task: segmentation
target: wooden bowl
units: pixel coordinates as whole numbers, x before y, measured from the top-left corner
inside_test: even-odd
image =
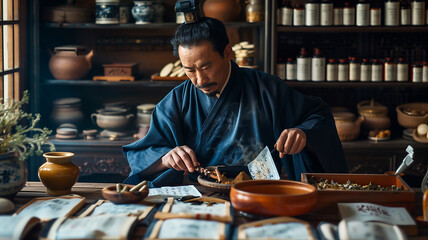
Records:
[[[252,214],[267,216],[294,216],[303,214],[308,212],[316,205],[318,193],[315,187],[309,184],[287,180],[252,180],[239,183],[233,185],[230,192],[230,199],[233,206],[237,210]]]
[[[398,122],[402,127],[407,128],[413,129],[417,128],[418,125],[422,123],[428,123],[428,103],[422,102],[416,102],[414,103],[408,103],[400,105],[396,107],[397,117]],[[412,111],[415,111],[415,114],[412,113]]]
[[[116,190],[116,186],[114,185],[112,186],[106,187],[102,189],[102,194],[104,198],[114,203],[118,204],[133,203],[137,203],[141,201],[148,196],[149,192],[149,190],[148,189],[144,191],[140,192],[136,191],[132,192],[127,191],[123,192],[117,192]],[[130,188],[134,187],[132,186],[134,185],[126,185]]]
[[[216,192],[225,193],[229,193],[231,188],[233,184],[225,184],[216,182],[216,180],[208,177],[201,174],[202,175],[199,175],[197,179],[198,183],[205,187],[209,188],[211,191]],[[224,173],[227,178],[231,181],[241,172],[244,171],[247,175],[251,176],[249,172],[248,167],[244,166],[217,166],[219,170],[221,172],[219,173]],[[216,166],[209,166],[205,168],[212,171],[214,171],[216,167]]]

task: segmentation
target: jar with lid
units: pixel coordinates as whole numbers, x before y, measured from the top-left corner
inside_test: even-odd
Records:
[[[370,5],[368,1],[366,0],[359,0],[356,6],[356,25],[359,26],[368,26],[370,23],[369,19],[370,17]]]
[[[335,26],[339,26],[343,25],[343,10],[344,10],[343,6],[334,6],[333,11],[333,22]]]
[[[371,80],[371,65],[369,61],[369,59],[365,58],[363,60],[362,58],[361,68],[360,81],[365,82],[367,82]]]
[[[415,83],[422,82],[422,65],[418,64],[420,63],[415,63],[414,65],[413,63],[412,74],[412,82],[417,82]]]
[[[308,53],[306,49],[302,47],[299,55],[297,58],[297,80],[300,81],[309,81],[311,77],[311,59],[308,55]]]
[[[380,63],[379,59],[373,59],[372,62],[372,73],[371,78],[372,82],[379,82],[383,81],[383,68],[381,62]]]
[[[377,7],[371,7],[370,10],[370,26],[380,26],[381,24],[381,16],[382,12],[381,8]]]
[[[312,59],[311,76],[312,81],[325,81],[325,69],[326,67],[325,58],[326,57],[322,56],[321,51],[319,48],[314,48],[314,54]]]
[[[247,22],[263,22],[264,20],[264,7],[262,1],[263,0],[249,0],[249,2],[246,7],[246,16]]]
[[[351,26],[355,25],[355,6],[350,2],[345,2],[345,5],[343,11],[343,25],[347,26]]]
[[[340,60],[339,58],[338,71],[338,81],[349,81],[349,67],[348,62],[346,58],[341,58]]]
[[[147,133],[149,129],[151,121],[151,116],[154,109],[156,105],[154,104],[141,104],[137,106],[137,120],[139,131],[138,136],[139,138],[143,138]]]
[[[322,0],[320,6],[320,25],[323,26],[329,26],[333,25],[333,5],[332,1],[328,0]]]
[[[402,3],[401,1],[400,12],[400,25],[406,26],[404,25],[410,25],[411,23],[411,18],[410,7],[407,1],[403,1]]]
[[[397,69],[397,81],[402,82],[407,82],[408,80],[409,69],[408,64],[403,57],[399,57],[401,58],[398,58]]]
[[[320,5],[318,1],[316,0],[309,0],[305,5],[305,25],[308,26],[317,26],[319,25],[320,17]]]
[[[399,25],[399,21],[400,5],[399,1],[395,0],[386,0],[384,6],[385,4],[384,10],[385,8],[385,17],[384,22],[385,26],[397,26]]]
[[[425,1],[423,0],[415,0],[411,1],[411,24],[414,25],[424,25],[425,19]]]
[[[338,81],[338,63],[337,65],[336,59],[328,59],[328,61],[326,69],[326,80],[329,81]]]
[[[280,23],[281,25],[290,26],[292,25],[293,13],[293,9],[291,5],[290,1],[285,0],[282,5],[280,13],[281,17],[281,21]]]
[[[356,57],[350,57],[349,60],[349,80],[352,81],[360,81],[361,64],[357,61]]]
[[[387,107],[377,102],[376,102],[372,99],[373,100],[363,101],[358,103],[357,105],[358,113],[362,116],[363,116],[365,120],[363,124],[363,127],[368,130],[384,130],[389,128],[391,124],[391,121],[388,116],[388,111]]]
[[[98,24],[119,24],[119,10],[120,0],[96,0],[96,6],[95,23]]]
[[[305,9],[303,5],[301,4],[296,4],[295,8],[293,10],[293,26],[304,26],[305,24]]]
[[[397,73],[397,65],[393,60],[392,58],[386,58],[386,60],[384,64],[384,80],[387,82],[396,81]]]
[[[286,68],[286,79],[289,80],[296,80],[297,78],[297,69],[296,60],[295,62],[294,58],[289,58],[287,59]]]

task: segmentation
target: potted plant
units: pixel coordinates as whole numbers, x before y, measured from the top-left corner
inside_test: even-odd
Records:
[[[21,100],[9,99],[0,98],[0,197],[14,197],[24,186],[27,180],[28,175],[25,160],[30,156],[43,154],[42,146],[48,144],[50,151],[55,151],[55,146],[47,140],[52,131],[47,128],[40,128],[36,126],[40,119],[40,114],[35,114],[27,113],[22,110],[22,106],[29,101],[29,92],[25,90]]]

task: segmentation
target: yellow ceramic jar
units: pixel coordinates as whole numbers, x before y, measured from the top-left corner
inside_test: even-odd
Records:
[[[71,162],[71,159],[74,155],[74,153],[68,152],[49,152],[42,155],[46,158],[47,162],[40,166],[38,173],[39,178],[44,185],[46,186],[48,195],[54,195],[54,196],[70,194],[72,186],[75,184],[79,176],[79,169],[76,165]]]

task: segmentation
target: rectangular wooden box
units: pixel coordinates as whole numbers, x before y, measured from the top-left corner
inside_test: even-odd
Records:
[[[138,63],[114,63],[112,64],[103,64],[104,70],[104,75],[107,76],[134,76],[134,77],[138,75]]]
[[[313,210],[315,212],[338,212],[337,203],[342,202],[367,202],[392,207],[404,207],[408,210],[410,214],[414,213],[415,192],[406,184],[400,176],[381,174],[343,174],[321,173],[302,173],[301,182],[309,183],[309,179],[313,176],[317,181],[321,178],[343,184],[349,179],[353,183],[361,185],[366,185],[370,183],[384,187],[390,187],[394,185],[400,188],[403,187],[405,191],[386,191],[364,190],[318,190],[318,200],[317,204]]]

